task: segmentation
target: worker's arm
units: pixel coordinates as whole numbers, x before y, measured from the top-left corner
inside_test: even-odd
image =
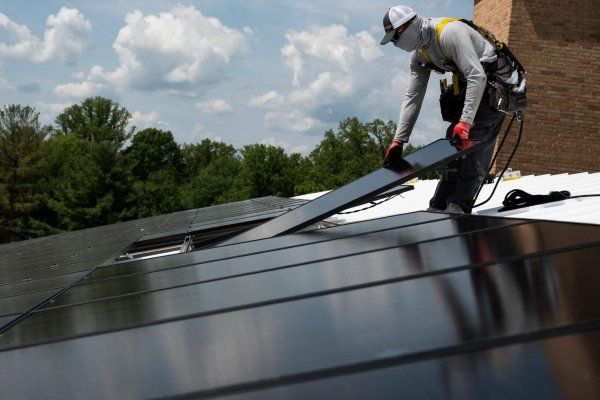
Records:
[[[410,70],[410,78],[404,100],[401,107],[399,119],[394,139],[395,141],[406,142],[408,141],[413,129],[419,114],[426,91],[429,78],[431,71],[423,66],[417,59],[418,55],[414,51],[411,55]]]

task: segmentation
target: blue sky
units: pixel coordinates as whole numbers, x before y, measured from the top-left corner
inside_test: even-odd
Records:
[[[354,115],[364,122],[377,118],[396,121],[408,77],[408,54],[393,47],[378,44],[383,33],[381,21],[387,9],[396,4],[388,1],[330,0],[326,2],[276,0],[232,1],[228,0],[182,1],[135,0],[27,1],[6,0],[0,6],[0,105],[13,104],[30,105],[40,112],[44,123],[51,123],[64,108],[91,96],[107,96],[125,107],[133,116],[131,123],[139,129],[154,127],[171,131],[178,143],[196,143],[205,138],[226,142],[240,148],[245,144],[262,143],[280,146],[288,152],[308,153],[321,141],[327,129],[336,129],[339,121]],[[443,135],[446,128],[439,115],[437,75],[432,75],[426,101],[411,140],[415,144],[425,144]],[[422,16],[472,18],[473,0],[428,0],[404,2]]]

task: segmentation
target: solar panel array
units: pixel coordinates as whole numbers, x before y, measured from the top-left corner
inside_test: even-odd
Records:
[[[290,200],[269,198],[223,208],[199,210],[9,245],[1,246],[3,278],[0,321],[6,327],[0,338],[0,398],[129,398],[198,397],[235,399],[378,398],[597,398],[600,391],[599,378],[600,276],[600,227],[591,225],[418,212],[156,258],[114,263],[115,255],[144,232],[154,234],[247,221],[267,213],[279,214],[300,204]],[[20,273],[32,278],[22,282]]]
[[[136,241],[154,239],[173,234],[201,231],[205,232],[224,226],[242,227],[246,224],[258,223],[280,215],[306,202],[302,200],[293,200],[268,196],[262,198],[200,209],[186,211],[56,235],[8,244],[0,245],[0,333],[7,328],[6,325],[26,316],[46,302],[52,301],[104,263],[113,264],[114,259]]]

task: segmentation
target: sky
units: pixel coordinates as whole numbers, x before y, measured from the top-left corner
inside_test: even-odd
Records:
[[[260,143],[282,147],[289,153],[296,152],[306,155],[317,146],[328,129],[337,130],[339,122],[349,117],[357,117],[363,123],[378,119],[397,121],[409,75],[408,62],[409,54],[390,45],[380,46],[383,14],[396,3],[377,0],[333,0],[323,1],[255,0],[249,1],[217,0],[178,1],[160,0],[106,0],[102,1],[4,0],[0,5],[0,106],[15,104],[33,106],[40,114],[42,124],[53,124],[57,115],[67,107],[93,96],[108,97],[132,113],[131,125],[139,130],[150,127],[170,131],[179,144],[197,143],[206,138],[225,142],[239,148],[249,144]],[[441,120],[438,103],[440,75],[432,74],[425,102],[410,142],[416,145],[423,145],[445,135],[445,123]],[[404,2],[423,17],[457,17],[472,18],[473,0],[422,0]]]

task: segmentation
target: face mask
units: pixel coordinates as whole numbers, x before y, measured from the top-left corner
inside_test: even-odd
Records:
[[[398,40],[394,44],[394,46],[403,50],[410,52],[414,51],[418,48],[422,47],[423,40],[422,33],[422,22],[418,16],[413,21],[407,28],[400,36]]]

